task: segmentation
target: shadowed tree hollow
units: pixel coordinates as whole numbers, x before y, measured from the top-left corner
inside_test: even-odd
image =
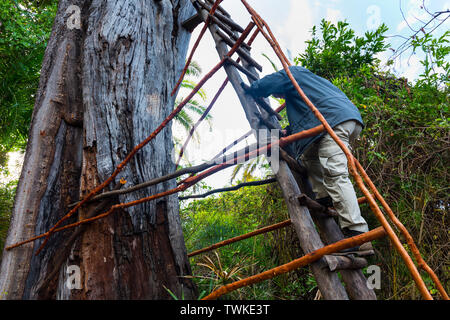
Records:
[[[18,187],[6,246],[45,232],[69,211],[68,205],[76,201],[110,176],[117,166],[135,146],[147,137],[173,109],[174,99],[170,94],[184,64],[190,34],[179,25],[193,14],[194,10],[189,0],[107,0],[61,0],[44,58],[24,163]],[[196,290],[191,281],[183,277],[190,272],[179,216],[177,194],[119,211],[105,219],[99,220],[87,226],[54,234],[39,256],[34,254],[42,243],[43,239],[3,253],[0,275],[0,292],[7,292],[6,299],[164,299],[170,297],[167,288],[179,296],[196,298]],[[172,137],[169,125],[152,141],[136,154],[111,185],[110,189],[119,187],[122,178],[131,186],[171,172],[176,168],[171,159]],[[83,207],[69,222],[100,213],[114,203],[131,201],[175,187],[175,180],[102,202],[95,202]],[[80,289],[69,289],[65,282],[72,276],[66,272],[74,265],[80,269]]]

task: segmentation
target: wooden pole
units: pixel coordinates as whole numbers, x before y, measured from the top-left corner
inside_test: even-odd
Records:
[[[187,257],[192,257],[200,254],[206,252],[234,243],[240,241],[262,234],[267,233],[274,230],[280,229],[289,225],[291,225],[291,219],[272,225],[247,233],[243,235],[228,239],[205,248],[189,253]]]
[[[214,300],[225,294],[238,289],[242,287],[251,285],[291,271],[315,262],[324,256],[336,252],[349,248],[360,245],[364,243],[378,239],[386,235],[385,231],[381,226],[366,233],[350,238],[345,239],[314,251],[298,259],[292,261],[288,263],[247,278],[235,282],[221,287],[202,299],[203,300]]]

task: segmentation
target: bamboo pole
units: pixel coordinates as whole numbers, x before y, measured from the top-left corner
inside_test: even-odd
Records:
[[[217,165],[210,169],[195,176],[190,177],[186,179],[177,187],[161,193],[126,203],[118,204],[114,205],[106,212],[92,218],[81,220],[75,223],[58,228],[54,227],[53,229],[53,233],[75,227],[79,225],[95,221],[103,218],[111,214],[116,210],[126,208],[157,199],[183,191],[209,176],[217,172],[227,168],[239,162],[239,161],[251,159],[265,151],[269,150],[273,144],[269,144],[244,155],[232,159]],[[317,135],[324,130],[322,125],[303,131],[287,137],[282,138],[278,141],[275,141],[274,144],[282,146],[295,141]],[[50,235],[48,230],[47,232],[7,247],[6,250],[10,250],[25,244]]]
[[[242,287],[254,284],[294,270],[312,263],[326,255],[341,251],[345,249],[360,245],[364,243],[378,239],[386,235],[385,231],[381,226],[366,233],[350,238],[344,239],[314,251],[300,258],[294,260],[288,263],[266,271],[221,287],[202,299],[203,300],[211,300],[216,299],[225,294],[238,289]]]
[[[290,219],[289,219],[282,222],[262,228],[233,238],[228,239],[207,247],[192,252],[188,254],[188,257],[192,257],[200,254],[206,252],[237,242],[262,234],[286,227],[292,223]]]

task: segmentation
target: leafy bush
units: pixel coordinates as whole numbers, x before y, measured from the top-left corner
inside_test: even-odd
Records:
[[[374,75],[367,80],[373,85],[361,86],[361,79],[335,79],[334,83],[340,87],[361,110],[366,126],[355,151],[356,155],[393,210],[415,239],[424,258],[437,273],[443,283],[449,282],[445,264],[449,262],[444,249],[449,244],[448,223],[448,212],[450,201],[448,194],[449,177],[448,170],[450,144],[449,143],[448,92],[441,91],[434,87],[417,85],[412,87],[387,75]],[[383,262],[382,267],[387,276],[382,293],[385,298],[419,298],[409,273],[396,251],[389,247],[379,248],[380,254],[376,256]],[[364,213],[372,217],[369,208],[365,208]],[[431,291],[436,292],[431,282],[428,281]],[[377,222],[372,219],[371,227]]]
[[[329,79],[344,75],[349,76],[353,76],[359,71],[361,67],[373,66],[377,64],[376,54],[382,52],[390,46],[384,43],[385,38],[384,34],[388,29],[384,23],[373,32],[367,31],[363,37],[357,37],[347,22],[340,21],[335,25],[323,19],[320,24],[321,38],[318,37],[316,25],[312,29],[312,39],[305,42],[308,44],[305,53],[299,55],[294,61],[297,65],[300,64],[316,74]]]
[[[5,185],[5,184],[0,183],[0,252],[3,252],[3,249],[9,225],[11,213],[13,205],[15,192],[17,181],[15,181]],[[0,260],[1,262],[1,255]]]
[[[450,50],[448,43],[449,31],[437,39],[428,34],[413,41],[413,49],[425,51],[424,72],[413,86],[406,78],[399,78],[387,72],[381,72],[376,60],[367,58],[363,55],[356,58],[354,62],[346,58],[346,52],[354,56],[352,49],[364,43],[354,37],[354,33],[347,29],[347,25],[338,23],[337,27],[322,21],[323,40],[317,39],[314,32],[306,53],[297,60],[314,71],[324,74],[349,97],[360,110],[365,123],[361,138],[355,149],[355,154],[394,211],[415,239],[424,258],[437,274],[443,284],[449,283],[448,257],[445,253],[449,243],[448,222],[448,212],[450,201],[448,194],[449,176],[448,172],[449,154],[449,83],[448,79],[449,69],[448,57]],[[377,243],[377,251],[376,262],[380,264],[385,276],[379,298],[390,299],[409,299],[420,298],[409,272],[397,252],[386,241]],[[382,44],[382,34],[385,29],[380,27],[370,38],[376,42],[371,53],[373,55],[386,46]],[[362,214],[368,217],[371,228],[379,225],[369,208],[365,206]],[[438,295],[430,278],[426,274],[422,273],[427,284],[432,293]]]

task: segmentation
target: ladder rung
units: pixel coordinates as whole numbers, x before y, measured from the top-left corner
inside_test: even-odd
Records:
[[[282,116],[278,113],[273,110],[262,98],[256,98],[255,100],[257,104],[267,112],[270,114],[268,115],[274,116],[280,121],[282,120]]]
[[[275,127],[273,123],[267,118],[265,118],[261,115],[259,115],[259,120],[258,118],[259,123],[265,126],[266,127],[270,130],[274,129],[278,129],[278,127]]]
[[[351,269],[361,269],[367,266],[367,260],[361,257],[353,257],[341,256],[325,255],[324,258],[331,272],[332,271]]]
[[[190,32],[192,32],[197,26],[203,22],[203,20],[199,14],[198,13],[181,23],[181,26]]]
[[[227,25],[233,30],[241,33],[245,30],[243,28],[231,19],[220,13],[216,11],[214,14],[218,19]],[[205,10],[209,13],[212,7],[212,6],[209,5],[199,0],[197,0],[197,4],[198,2],[203,8]]]
[[[274,116],[279,120],[281,121],[282,119],[281,115],[271,108],[270,105],[265,102],[262,98],[258,97],[253,97],[256,103],[267,112],[268,112],[269,115]],[[246,90],[246,91],[250,89],[247,85],[242,84],[242,85],[247,87]]]
[[[262,66],[255,61],[250,55],[249,53],[245,52],[242,48],[238,48],[237,51],[241,58],[243,60],[261,72],[263,71]],[[193,2],[199,13],[203,11],[203,13],[202,17],[204,21],[207,20],[205,16],[209,16],[210,8],[208,11],[208,6],[200,1],[196,0],[197,1]],[[218,27],[218,25],[214,25],[215,29],[215,33],[213,33],[223,39],[226,44],[227,39],[230,40],[228,37],[220,37],[219,33],[220,31]],[[222,15],[216,13],[216,16],[219,17]],[[233,47],[234,43],[233,41],[233,45],[230,43],[227,44]],[[240,26],[238,27],[242,30],[243,30]],[[223,31],[221,35],[224,35]],[[227,18],[227,19],[232,21],[232,20]]]
[[[226,56],[227,62],[231,64],[254,81],[258,81],[258,77],[250,71],[231,58]]]
[[[233,47],[233,46],[237,40],[229,38],[222,30],[218,29],[217,28],[216,32],[225,43],[231,47]],[[238,51],[238,53],[242,55],[247,55],[249,58],[250,56],[250,55],[248,51],[243,51],[241,47],[239,47],[237,51]],[[241,44],[241,45],[242,46],[244,43]]]
[[[308,207],[313,213],[319,215],[319,216],[323,215],[325,217],[336,217],[337,213],[333,210],[322,205],[316,201],[311,199],[305,194],[301,194],[297,196],[297,198],[301,205]]]
[[[249,53],[245,52],[242,48],[238,48],[236,51],[240,57],[244,60],[249,64],[253,66],[261,72],[262,72],[262,66],[255,61],[251,56]],[[235,42],[225,35],[221,30],[217,29],[216,33],[228,46],[232,47],[236,43]]]

